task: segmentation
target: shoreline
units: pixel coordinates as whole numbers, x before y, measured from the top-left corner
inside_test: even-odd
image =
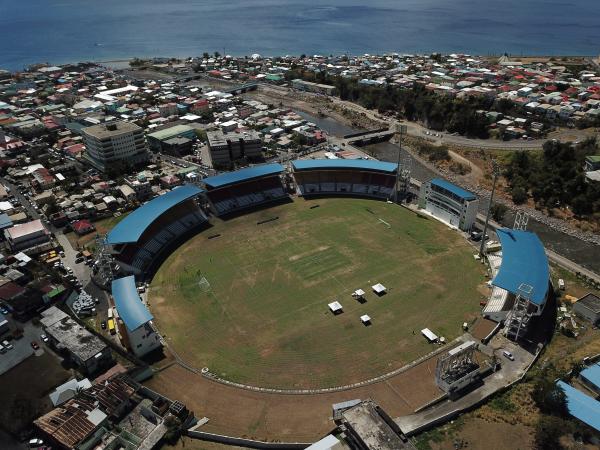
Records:
[[[81,60],[69,60],[61,62],[43,61],[29,62],[24,64],[22,69],[4,68],[0,61],[0,68],[8,71],[14,73],[26,71],[28,67],[40,64],[45,64],[49,66],[55,65],[58,66],[84,64],[98,64],[100,65],[114,63],[128,63],[134,59],[138,59],[147,61],[156,58],[162,58],[182,60],[190,58],[188,54],[187,56],[117,56],[99,59]],[[521,59],[546,60],[553,58],[558,59],[583,59],[596,60],[600,65],[600,57],[596,54],[584,55],[586,54],[514,54],[508,53],[508,56],[518,61]],[[504,55],[504,53],[477,54],[463,51],[439,52],[433,50],[428,52],[391,51],[369,52],[375,55],[394,54],[404,54],[409,53],[417,55],[428,55],[434,53],[439,53],[443,55],[448,55],[453,53],[462,54],[467,54],[484,59],[498,58]],[[226,53],[234,57],[238,57],[251,56],[253,52],[245,53]],[[260,54],[264,58],[272,58],[284,55],[282,54]],[[352,56],[360,54],[360,52],[349,53],[345,53]],[[292,56],[300,56],[300,54],[292,54]],[[200,57],[200,54],[190,57]],[[343,56],[343,53],[338,54]]]

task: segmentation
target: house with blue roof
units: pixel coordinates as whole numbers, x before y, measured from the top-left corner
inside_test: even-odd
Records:
[[[141,357],[161,347],[160,337],[152,325],[153,316],[141,299],[138,292],[135,281],[135,277],[133,275],[117,279],[112,281],[112,294],[119,322],[119,334],[123,345],[137,356]]]
[[[459,229],[463,231],[470,231],[475,221],[478,209],[479,200],[476,195],[448,181],[438,178],[434,178],[421,185],[419,196],[419,208],[431,216],[453,228]]]

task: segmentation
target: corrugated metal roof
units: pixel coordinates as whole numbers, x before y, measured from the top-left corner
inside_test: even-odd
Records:
[[[296,160],[292,162],[295,171],[307,170],[326,169],[333,170],[337,169],[344,170],[348,169],[353,170],[368,170],[386,172],[391,174],[396,172],[397,164],[393,163],[385,162],[374,160],[367,160],[323,159]]]
[[[120,318],[121,318],[129,331],[133,331],[154,318],[140,299],[135,282],[135,276],[131,276],[125,277],[113,280],[112,285],[112,294],[115,301],[115,305]]]
[[[565,393],[567,402],[567,407],[570,414],[574,417],[597,430],[600,431],[600,402],[597,401],[562,381],[558,381],[557,385],[563,389]]]
[[[107,235],[106,239],[108,244],[132,243],[137,241],[146,229],[149,226],[159,217],[168,210],[176,205],[197,195],[205,191],[195,185],[182,185],[150,201],[133,211],[113,228]]]
[[[536,234],[531,232],[508,229],[498,229],[497,234],[502,247],[502,263],[496,276],[492,281],[492,285],[505,289],[511,293],[516,294],[520,285],[524,283],[533,287],[530,301],[541,306],[545,300],[549,283],[549,269],[548,262],[544,247]]]
[[[598,388],[600,388],[600,364],[597,363],[581,371],[580,376]]]
[[[164,140],[183,134],[188,133],[194,129],[187,125],[176,125],[171,127],[167,128],[148,134],[148,136],[158,140]]]
[[[431,179],[431,183],[444,189],[452,193],[465,200],[476,200],[476,195],[446,180],[438,178]]]
[[[205,185],[212,188],[217,188],[236,183],[251,180],[255,178],[258,178],[269,175],[274,175],[284,171],[284,167],[282,165],[275,163],[267,164],[258,165],[206,178],[202,180]]]

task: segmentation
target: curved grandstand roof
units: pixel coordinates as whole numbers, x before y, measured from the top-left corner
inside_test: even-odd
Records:
[[[386,172],[391,174],[396,172],[397,164],[393,163],[371,160],[358,159],[354,160],[340,159],[309,159],[305,160],[297,160],[292,162],[295,171],[308,170],[330,169],[328,170],[343,169],[370,170],[375,171]]]
[[[265,176],[278,174],[284,171],[284,167],[282,165],[276,163],[266,164],[258,165],[206,178],[201,181],[210,188],[218,188],[237,183],[247,181]]]
[[[502,247],[502,262],[499,270],[492,282],[493,285],[504,289],[512,293],[516,294],[520,285],[524,283],[533,287],[530,301],[538,305],[544,305],[549,283],[549,269],[548,262],[544,247],[536,234],[531,232],[508,229],[498,229],[497,234]]]
[[[430,180],[431,184],[435,185],[444,189],[464,200],[475,200],[477,197],[473,193],[466,190],[450,182],[443,179],[438,178],[434,178]]]
[[[107,235],[106,240],[108,244],[115,244],[132,243],[137,242],[146,229],[159,217],[168,210],[176,205],[197,195],[205,191],[193,185],[185,185],[175,188],[169,192],[157,197],[138,208],[132,212],[115,226]]]
[[[153,319],[153,317],[141,300],[137,291],[134,275],[117,279],[112,281],[112,294],[115,301],[115,305],[119,316],[123,321],[129,331],[133,331],[149,321]]]

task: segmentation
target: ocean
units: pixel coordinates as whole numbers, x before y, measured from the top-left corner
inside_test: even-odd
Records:
[[[397,52],[401,53],[458,52],[482,55],[508,53],[515,55],[598,55],[600,51],[600,0],[362,0],[308,0],[304,1],[248,0],[19,0],[0,0],[0,68],[19,70],[32,63],[43,62],[58,64],[67,62],[127,59],[132,57],[201,55],[205,51],[239,56],[257,53],[264,55],[366,53]]]

